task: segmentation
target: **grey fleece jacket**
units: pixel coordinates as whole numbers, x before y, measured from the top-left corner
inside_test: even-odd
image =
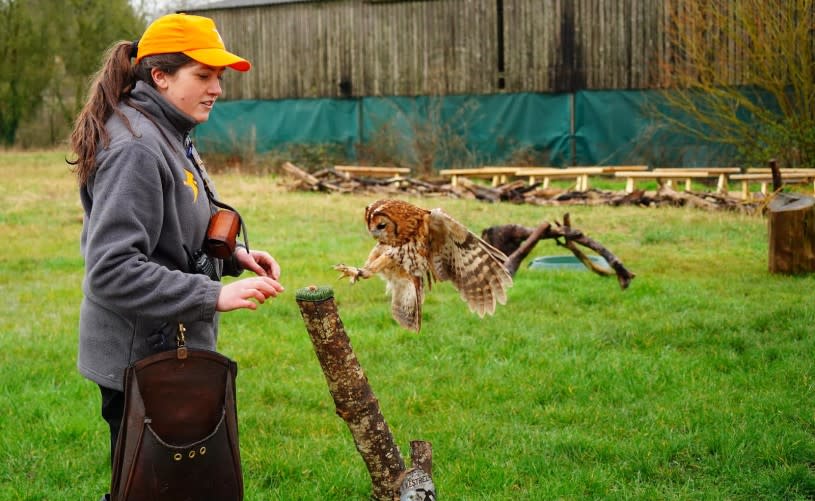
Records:
[[[145,338],[164,322],[185,323],[187,347],[215,350],[218,318],[215,306],[222,284],[189,270],[186,248],[193,251],[201,247],[212,210],[200,174],[185,154],[184,137],[196,125],[193,119],[170,104],[153,87],[139,81],[130,95],[119,107],[128,119],[135,133],[131,133],[118,115],[114,113],[105,126],[112,137],[109,146],[97,153],[97,170],[88,183],[79,190],[85,213],[81,239],[85,268],[80,316],[78,367],[81,374],[102,386],[122,390],[124,369],[131,363],[152,353]]]

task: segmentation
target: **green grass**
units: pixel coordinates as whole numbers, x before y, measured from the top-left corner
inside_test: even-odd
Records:
[[[684,209],[582,207],[554,208],[443,199],[410,201],[444,208],[476,232],[489,225],[560,220],[567,209],[575,226],[610,248],[638,277],[622,292],[615,279],[577,271],[519,270],[507,304],[484,321],[469,313],[450,285],[441,283],[427,295],[421,335],[403,331],[390,318],[382,280],[374,279],[353,286],[336,280],[335,263],[362,264],[373,243],[362,224],[363,207],[375,197],[293,193],[281,189],[274,178],[217,174],[216,181],[223,198],[239,208],[249,223],[250,245],[270,250],[281,263],[286,294],[255,312],[243,311],[223,315],[220,350],[238,362],[238,406],[247,500],[366,499],[371,481],[344,422],[337,416],[294,298],[295,289],[312,284],[333,286],[342,321],[404,457],[412,439],[433,443],[435,481],[441,499],[471,500],[568,499],[815,499],[815,300],[815,278],[768,274],[766,222],[759,218]],[[82,217],[75,183],[59,153],[0,153],[0,230],[4,236],[0,261],[0,500],[96,500],[109,482],[107,430],[99,414],[99,391],[75,369],[82,264],[78,243]],[[543,241],[532,256],[563,253],[550,241]]]

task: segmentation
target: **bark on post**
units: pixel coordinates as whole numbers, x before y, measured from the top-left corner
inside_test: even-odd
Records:
[[[815,271],[815,198],[797,194],[779,192],[775,195],[768,206],[769,258],[769,272],[774,273],[801,274]]]
[[[353,351],[333,300],[333,291],[328,287],[311,287],[297,290],[296,299],[335,404],[337,414],[345,421],[353,437],[357,449],[366,465],[372,480],[372,497],[376,500],[392,500],[399,487],[398,483],[405,470],[404,461],[380,410],[379,404]]]
[[[413,466],[421,469],[432,477],[432,452],[431,443],[424,441],[411,441],[411,458]]]

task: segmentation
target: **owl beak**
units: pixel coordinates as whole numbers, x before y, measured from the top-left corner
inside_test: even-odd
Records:
[[[379,239],[381,234],[381,230],[375,229],[370,230],[370,232],[374,239]]]

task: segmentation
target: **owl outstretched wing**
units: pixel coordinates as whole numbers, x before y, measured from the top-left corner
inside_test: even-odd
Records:
[[[505,304],[507,299],[506,291],[512,286],[512,278],[504,266],[507,259],[506,255],[471,232],[463,225],[438,208],[431,210],[429,218],[429,235],[433,273],[436,279],[451,281],[471,310],[482,317],[486,314],[494,314],[496,303]]]

